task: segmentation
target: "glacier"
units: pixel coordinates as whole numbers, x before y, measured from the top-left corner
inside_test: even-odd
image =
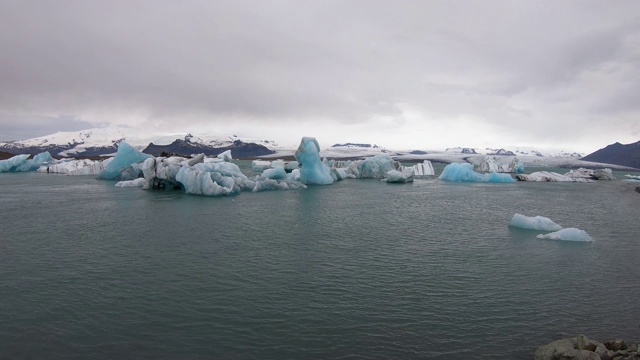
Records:
[[[515,227],[525,229],[545,231],[555,231],[562,230],[562,226],[559,225],[548,218],[542,216],[528,217],[524,215],[517,213],[513,215],[513,216],[508,226]]]
[[[329,167],[321,162],[319,154],[320,147],[317,141],[314,137],[303,137],[299,146],[294,155],[295,159],[300,165],[300,181],[306,185],[326,185],[333,184],[334,180],[331,175]]]
[[[589,242],[593,241],[592,237],[585,231],[580,229],[574,228],[567,228],[554,232],[546,234],[541,234],[537,235],[537,238],[542,239],[560,240],[569,241],[578,241]]]
[[[479,182],[502,183],[510,183],[515,181],[509,174],[489,173],[484,174],[473,171],[473,165],[469,163],[451,163],[446,166],[439,178],[441,180],[453,182]]]

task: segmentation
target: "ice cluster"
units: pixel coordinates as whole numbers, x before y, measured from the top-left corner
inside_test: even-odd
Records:
[[[580,177],[574,177],[553,172],[545,171],[542,171],[529,174],[520,174],[514,175],[518,181],[541,182],[593,182],[594,180],[588,178]]]
[[[110,180],[132,180],[138,178],[141,172],[137,164],[153,156],[138,151],[125,142],[120,142],[117,151],[116,155],[113,159],[98,176],[99,179]]]
[[[487,156],[483,156],[480,160],[480,162],[477,167],[479,172],[489,172],[512,173],[524,173],[524,163],[515,157],[511,158],[506,158],[507,163],[503,157]]]
[[[0,173],[7,172],[24,172],[33,171],[46,164],[55,162],[49,152],[45,152],[37,154],[32,158],[34,159],[29,159],[30,155],[26,154],[17,155],[5,160],[0,160]]]
[[[381,180],[390,183],[402,183],[413,182],[414,173],[412,168],[406,168],[401,172],[397,170],[391,170],[386,173],[386,177]]]
[[[516,182],[509,174],[491,173],[482,174],[474,171],[473,169],[473,165],[469,163],[451,163],[446,166],[439,178],[439,179],[452,182],[480,182],[501,183],[505,183]]]
[[[548,218],[542,216],[528,217],[521,214],[517,213],[513,215],[513,216],[509,224],[509,226],[525,229],[545,231],[557,231],[562,229],[562,227]]]

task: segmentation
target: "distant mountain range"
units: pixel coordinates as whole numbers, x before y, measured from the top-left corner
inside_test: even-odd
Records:
[[[606,163],[632,167],[636,168],[640,168],[640,141],[633,143],[624,145],[618,142],[607,146],[606,147],[584,157],[580,160],[588,161]]]
[[[241,139],[234,135],[228,136],[218,136],[183,134],[152,136],[138,136],[127,134],[127,129],[117,128],[102,128],[73,132],[60,132],[42,137],[18,141],[0,142],[0,151],[15,154],[37,154],[48,150],[53,156],[97,156],[113,154],[117,151],[117,145],[124,141],[141,151],[158,157],[161,153],[187,155],[203,153],[207,155],[216,155],[228,150],[232,150],[233,157],[240,158],[262,156],[276,153],[272,148],[278,146],[275,142],[267,140],[255,140]]]

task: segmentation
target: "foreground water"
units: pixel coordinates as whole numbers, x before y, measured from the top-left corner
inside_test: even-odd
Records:
[[[359,359],[531,359],[535,348],[564,334],[582,333],[601,340],[618,337],[636,342],[640,340],[640,196],[625,182],[572,183],[450,184],[431,178],[403,186],[364,180],[343,181],[334,185],[287,192],[245,193],[235,197],[207,198],[186,195],[178,191],[146,191],[114,188],[114,183],[78,177],[32,174],[2,174],[0,181],[0,358],[96,359],[183,358],[250,359],[350,358]],[[506,227],[513,213],[547,216],[563,226],[584,229],[595,239],[591,244],[535,239],[538,232],[513,229]]]

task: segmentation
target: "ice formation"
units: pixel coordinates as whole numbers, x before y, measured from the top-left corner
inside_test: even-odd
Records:
[[[491,173],[483,174],[473,171],[473,165],[469,163],[451,163],[446,166],[439,178],[439,179],[452,182],[480,182],[503,183],[508,183],[516,181],[508,174]]]
[[[597,169],[595,170],[583,168],[579,168],[574,170],[573,169],[563,175],[576,179],[583,179],[606,180],[615,180],[611,169],[606,168],[602,169]]]
[[[316,139],[312,137],[303,137],[299,146],[294,155],[300,166],[300,181],[304,184],[325,185],[332,184],[334,181],[331,175],[329,167],[322,163],[319,155],[320,147]]]
[[[580,241],[589,242],[594,240],[591,237],[586,231],[575,228],[566,228],[561,230],[554,232],[546,234],[541,234],[537,235],[537,238],[542,239],[560,240],[569,241]]]
[[[136,165],[151,157],[152,155],[144,154],[136,150],[128,144],[124,142],[119,143],[116,155],[99,175],[98,178],[106,180],[129,180],[137,178],[140,173],[140,168]]]
[[[548,218],[542,216],[528,217],[518,213],[513,215],[513,216],[509,224],[509,226],[525,229],[537,230],[544,231],[557,231],[562,229],[562,227]]]
[[[398,170],[400,167],[400,163],[395,161],[387,154],[380,154],[368,158],[358,164],[359,177],[364,178],[374,178],[381,179],[385,177],[388,171],[393,170]]]
[[[523,162],[518,160],[517,157],[513,157],[508,163],[505,163],[502,158],[487,156],[483,156],[478,167],[478,171],[483,172],[489,172],[512,173],[524,173],[524,166]]]
[[[41,166],[38,170],[38,172],[54,173],[70,175],[98,175],[113,158],[109,158],[102,161],[97,160],[81,159],[82,160],[68,159],[62,160],[54,164]]]
[[[401,172],[397,170],[391,170],[386,173],[386,177],[381,180],[390,183],[402,183],[413,182],[414,173],[413,172],[413,168],[410,167],[405,169]]]
[[[5,172],[25,172],[37,170],[37,169],[45,164],[56,162],[51,156],[49,152],[40,153],[34,156],[33,159],[28,159],[30,155],[26,154],[17,155],[5,160],[0,160],[0,173]]]
[[[230,162],[232,159],[231,150],[227,150],[221,153],[222,154],[217,155],[217,158],[222,160],[226,162]]]
[[[265,170],[266,169],[271,167],[271,161],[261,160],[253,160],[252,163],[252,171],[255,172],[261,172]]]
[[[579,177],[573,177],[553,172],[545,171],[542,171],[529,174],[520,174],[514,175],[518,181],[543,182],[592,182],[595,181],[587,178]]]
[[[119,181],[119,182],[115,184],[115,187],[123,188],[132,187],[142,187],[146,184],[146,180],[143,178],[139,178],[134,180]]]
[[[414,175],[417,176],[431,176],[435,175],[435,172],[432,163],[428,160],[424,160],[424,162],[423,163],[419,163],[413,166]]]
[[[626,174],[625,176],[628,180],[629,181],[634,181],[632,182],[639,181],[640,181],[640,175],[636,175]]]

